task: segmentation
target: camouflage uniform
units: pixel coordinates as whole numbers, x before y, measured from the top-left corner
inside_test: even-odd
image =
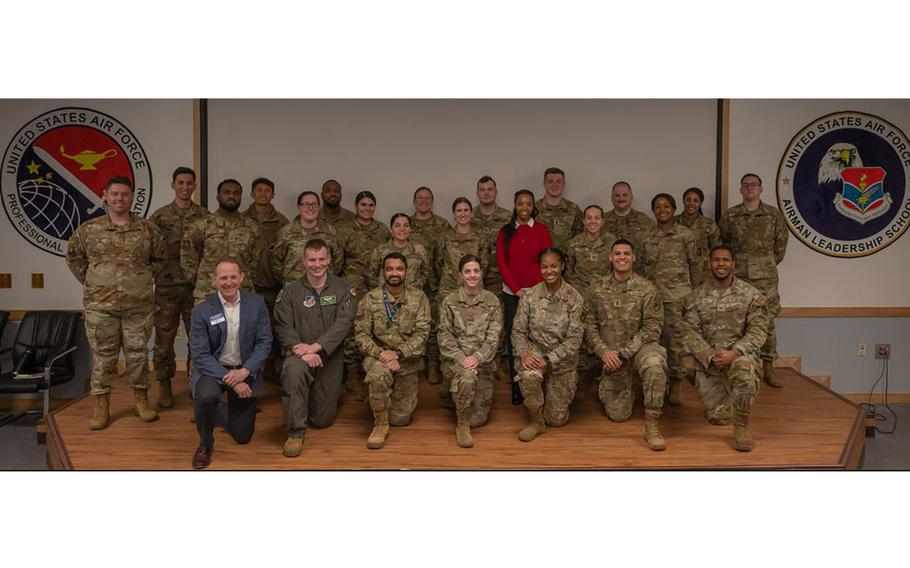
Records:
[[[612,245],[617,239],[613,234],[602,229],[600,233],[594,240],[589,238],[586,232],[573,237],[567,242],[564,251],[567,255],[567,266],[566,279],[583,295],[587,294],[593,282],[611,273],[611,265],[609,259]]]
[[[745,280],[757,288],[766,297],[769,322],[766,342],[761,349],[761,358],[771,364],[777,356],[777,349],[774,319],[780,312],[780,302],[777,265],[783,260],[786,249],[789,234],[779,209],[761,202],[755,211],[747,211],[743,204],[729,208],[723,215],[719,223],[720,236],[723,243],[733,250],[735,261],[735,276]]]
[[[384,298],[385,287],[376,288],[364,295],[358,304],[355,322],[355,336],[357,345],[364,356],[365,384],[368,389],[370,405],[375,417],[384,412],[388,412],[388,423],[393,426],[406,426],[417,404],[417,394],[419,359],[423,352],[429,331],[430,319],[429,303],[425,294],[418,289],[406,286],[391,322],[388,318]],[[402,352],[403,358],[399,361],[401,369],[394,373],[377,358],[382,350],[397,350]],[[393,305],[394,299],[389,295],[389,304]]]
[[[195,284],[193,295],[196,306],[208,296],[216,292],[211,276],[220,257],[227,255],[237,256],[245,265],[246,271],[243,287],[251,291],[255,291],[256,280],[255,275],[262,253],[260,230],[256,222],[240,214],[228,217],[220,209],[206,217],[195,221],[186,228],[181,244],[181,268],[185,278]]]
[[[641,254],[644,272],[658,290],[663,303],[664,319],[660,342],[668,351],[669,381],[680,381],[685,378],[686,372],[681,359],[683,346],[678,327],[682,314],[683,303],[692,290],[691,276],[702,266],[695,235],[687,228],[676,223],[668,230],[658,229],[646,236]]]
[[[503,313],[498,298],[488,291],[481,289],[477,295],[469,296],[462,286],[446,296],[441,304],[438,338],[444,376],[454,399],[457,414],[473,428],[486,423],[492,406],[494,361],[503,323]],[[473,355],[479,360],[475,372],[461,366],[463,359]]]
[[[664,315],[658,291],[646,278],[634,273],[627,279],[619,282],[612,274],[595,282],[587,299],[585,339],[588,345],[600,359],[608,350],[618,350],[624,365],[613,373],[603,373],[600,379],[599,396],[608,417],[615,421],[622,421],[631,416],[634,400],[633,388],[641,388],[646,412],[660,414],[663,405],[667,382],[666,351],[659,343]]]
[[[584,231],[583,216],[581,211],[575,203],[563,197],[558,205],[549,205],[544,198],[537,200],[535,205],[538,210],[538,215],[535,220],[546,225],[550,232],[552,238],[553,246],[565,252],[567,242],[573,237]]]
[[[423,245],[429,253],[429,267],[435,266],[436,261],[434,255],[438,239],[447,231],[451,229],[451,225],[442,217],[434,214],[428,219],[424,220],[417,219],[416,214],[411,216],[411,222],[413,230],[410,239]],[[429,365],[438,366],[440,357],[438,345],[436,339],[436,329],[438,322],[438,304],[437,300],[439,287],[439,275],[431,270],[428,274],[427,282],[424,288],[430,302],[431,310],[431,326],[426,348],[426,360]]]
[[[434,270],[439,282],[438,298],[442,301],[453,291],[460,286],[459,262],[464,255],[475,255],[479,258],[482,270],[486,271],[490,265],[489,249],[485,245],[484,236],[480,229],[472,225],[467,233],[458,233],[455,228],[449,229],[437,241],[434,257],[436,262]]]
[[[406,285],[422,290],[426,284],[431,270],[430,262],[431,254],[424,246],[416,242],[411,241],[403,248],[399,248],[390,240],[376,247],[371,253],[366,278],[369,289],[375,288],[384,284],[383,269],[382,262],[384,257],[391,252],[399,252],[407,258]]]
[[[645,237],[656,229],[656,224],[649,216],[637,210],[633,209],[625,216],[616,215],[615,209],[604,214],[604,224],[602,230],[607,231],[617,236],[617,238],[629,240],[633,245],[635,254],[640,255]],[[635,271],[643,275],[641,263],[635,263]]]
[[[269,253],[271,271],[286,285],[303,277],[306,273],[305,266],[304,248],[307,242],[312,239],[322,239],[330,247],[331,257],[331,271],[338,276],[344,263],[344,250],[342,246],[335,227],[319,219],[313,228],[307,229],[300,225],[299,216],[279,231]]]
[[[354,222],[356,216],[354,212],[343,207],[339,206],[337,213],[332,213],[323,205],[320,210],[319,219],[331,226],[336,226],[345,223]]]
[[[472,219],[472,225],[480,228],[484,237],[484,245],[490,257],[489,266],[484,269],[484,287],[501,299],[502,291],[502,278],[500,274],[496,257],[496,242],[499,230],[511,220],[511,211],[498,206],[490,216],[484,215],[479,205],[474,208],[474,215]]]
[[[733,409],[748,415],[759,391],[762,364],[759,358],[759,351],[765,341],[769,320],[766,300],[759,290],[741,279],[734,277],[731,286],[722,290],[715,289],[713,281],[705,283],[691,294],[685,305],[685,314],[681,325],[686,351],[692,354],[696,362],[696,387],[705,408],[705,417],[713,424],[729,423]],[[717,348],[732,349],[738,355],[726,369],[718,369],[711,360]]]
[[[584,332],[583,321],[584,300],[580,293],[565,281],[554,294],[549,293],[543,281],[524,292],[519,302],[512,329],[513,350],[517,372],[515,379],[519,384],[526,406],[533,415],[542,409],[545,423],[552,426],[561,426],[568,422],[570,405],[574,397],[577,381],[577,370],[578,356]],[[543,371],[525,369],[520,361],[520,355],[526,352],[547,358],[549,366]],[[542,388],[545,381],[546,395]]]
[[[194,281],[188,281],[182,273],[180,266],[180,255],[181,241],[186,227],[194,221],[209,215],[209,211],[201,206],[191,202],[188,208],[182,209],[173,202],[153,212],[149,220],[156,225],[166,243],[167,259],[161,271],[156,277],[154,322],[155,336],[153,361],[155,376],[158,381],[169,381],[174,377],[176,370],[174,343],[181,318],[184,324],[184,329],[188,338],[190,327],[190,318],[193,306],[193,295]]]
[[[708,262],[710,250],[720,242],[719,230],[715,222],[711,219],[700,214],[691,218],[687,217],[684,212],[675,216],[676,222],[690,229],[695,235],[698,248],[698,253],[702,260],[701,266],[697,272],[693,274],[693,288],[699,286],[711,277],[710,267]]]
[[[94,361],[91,378],[91,395],[102,395],[112,391],[117,374],[117,359],[122,346],[126,363],[126,374],[130,389],[149,389],[147,344],[153,327],[154,298],[154,280],[167,258],[167,244],[154,223],[131,214],[126,225],[114,225],[107,214],[83,223],[69,239],[66,260],[67,266],[84,288],[85,325],[87,338],[94,355]]]
[[[340,276],[353,286],[359,302],[369,287],[366,280],[371,254],[375,248],[390,238],[389,229],[381,222],[374,220],[365,225],[356,220],[335,226],[345,255]],[[360,362],[362,358],[354,342],[354,333],[353,329],[344,342],[345,380],[346,389],[360,399],[364,396],[362,379],[360,375]]]

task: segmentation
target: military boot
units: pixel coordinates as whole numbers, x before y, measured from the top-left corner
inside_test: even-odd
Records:
[[[374,412],[374,427],[368,439],[367,444],[367,449],[381,449],[384,445],[389,432],[389,410]]]
[[[147,389],[133,389],[134,407],[140,419],[145,422],[151,422],[158,419],[158,415],[156,411],[149,407],[148,393]]]
[[[659,430],[658,425],[658,421],[660,414],[659,410],[645,409],[645,424],[642,436],[651,450],[660,451],[666,449],[666,443]]]
[[[442,380],[442,376],[437,361],[426,360],[426,376],[428,384],[439,384]]]
[[[681,397],[681,380],[672,378],[668,380],[668,392],[667,403],[673,406],[679,406],[682,404]]]
[[[302,452],[303,441],[303,437],[289,437],[284,444],[282,454],[286,457],[291,458],[300,456]]]
[[[172,386],[170,380],[161,380],[159,383],[159,392],[158,407],[164,409],[171,408],[173,404]]]
[[[773,364],[773,361],[763,361],[763,379],[768,385],[774,388],[781,388],[783,385],[782,381],[776,375]]]
[[[109,424],[110,420],[110,392],[94,396],[95,400],[95,405],[94,414],[90,422],[89,426],[91,430],[98,430],[106,428]]]
[[[518,435],[519,440],[525,442],[531,441],[546,431],[546,427],[543,415],[542,408],[537,408],[535,409],[529,408],[530,420],[529,425],[520,431]]]
[[[736,410],[734,413],[734,435],[735,439],[734,446],[736,450],[747,452],[753,450],[754,444],[749,428],[749,413]]]
[[[455,435],[458,446],[462,448],[469,448],[473,447],[474,443],[469,424],[470,418],[470,409],[462,411],[460,409],[457,414],[457,422]]]

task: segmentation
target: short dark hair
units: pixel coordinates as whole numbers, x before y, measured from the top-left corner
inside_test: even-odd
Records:
[[[377,202],[375,195],[371,191],[367,190],[363,190],[358,193],[355,198],[355,205],[359,203],[363,199],[368,198],[372,200],[375,206]]]
[[[587,211],[590,209],[597,209],[600,213],[603,218],[604,214],[604,211],[602,207],[598,205],[594,204],[590,205],[588,205],[583,211],[583,216],[586,215]]]
[[[462,257],[459,262],[458,271],[461,272],[466,264],[472,262],[476,262],[482,266],[480,259],[475,255],[471,254],[467,254]]]
[[[317,201],[317,205],[321,205],[321,200],[318,194],[313,191],[309,190],[305,190],[298,195],[297,202],[298,207],[301,203],[303,198],[307,195],[313,195]]]
[[[337,185],[341,188],[341,185],[337,180],[333,179],[329,179],[324,182],[321,187],[322,187],[323,192],[324,191],[327,185],[331,183],[335,183]]]
[[[552,254],[558,257],[562,266],[561,273],[562,276],[565,276],[568,268],[567,255],[562,251],[558,248],[554,247],[549,247],[542,250],[538,253],[538,265],[542,263],[542,258],[548,254]]]
[[[725,250],[729,252],[731,256],[735,262],[735,254],[733,250],[729,246],[722,244],[718,244],[710,249],[708,257],[710,259],[715,251],[720,250]]]
[[[234,184],[242,188],[242,186],[238,180],[232,178],[228,178],[223,180],[218,184],[216,189],[216,193],[220,193],[224,185],[229,184]]]
[[[192,175],[194,182],[196,179],[196,175],[193,169],[185,166],[181,166],[176,168],[173,172],[172,177],[172,182],[175,182],[179,175],[187,174]]]
[[[231,263],[237,265],[240,272],[245,272],[244,266],[242,260],[238,257],[234,255],[222,255],[217,261],[214,266],[212,270],[212,274],[214,275],[219,265],[225,263]]]
[[[560,168],[554,166],[546,168],[544,172],[544,180],[547,175],[553,174],[557,174],[562,176],[565,181],[565,172]]]
[[[689,193],[695,193],[703,204],[705,197],[703,192],[700,188],[696,187],[690,187],[684,191],[683,196],[684,200]]]
[[[389,227],[391,227],[399,217],[405,217],[408,221],[409,225],[413,226],[412,219],[408,214],[402,212],[398,212],[392,215],[390,220]]]
[[[112,185],[116,184],[120,184],[128,186],[131,192],[134,191],[133,183],[130,179],[124,176],[112,176],[106,183],[104,187],[104,191],[107,191]]]
[[[250,187],[252,191],[257,185],[262,184],[267,185],[271,189],[273,194],[275,193],[275,186],[274,182],[267,178],[263,177],[256,177],[252,182]]]
[[[742,184],[746,177],[754,177],[759,180],[758,181],[761,186],[762,182],[761,177],[756,174],[752,173],[747,173],[742,176],[740,183]]]
[[[628,240],[623,238],[619,238],[612,243],[611,247],[611,251],[618,245],[625,245],[629,246],[633,253],[635,249],[633,243]]]
[[[413,196],[413,199],[416,199],[417,194],[421,191],[424,190],[428,191],[435,200],[435,196],[430,188],[425,186],[421,186],[416,189]]]
[[[651,203],[651,209],[653,210],[655,206],[658,199],[663,198],[667,200],[671,206],[673,210],[677,209],[675,198],[671,195],[667,193],[658,193],[652,198]]]
[[[382,268],[385,269],[386,261],[390,259],[394,259],[401,260],[406,269],[408,265],[408,261],[406,256],[399,252],[394,251],[387,254],[383,257],[382,264]]]
[[[483,183],[492,182],[494,186],[495,187],[496,187],[496,183],[495,179],[488,175],[484,175],[477,181],[476,185],[478,186]]]
[[[473,212],[473,205],[468,198],[462,196],[457,198],[453,202],[452,209],[453,213],[458,204],[463,203],[467,204]]]
[[[317,251],[323,248],[327,250],[329,256],[331,259],[332,253],[331,248],[323,239],[319,238],[314,238],[309,240],[305,243],[304,252],[305,255],[307,250],[313,251]]]

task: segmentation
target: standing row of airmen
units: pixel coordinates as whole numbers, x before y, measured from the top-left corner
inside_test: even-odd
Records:
[[[196,175],[188,168],[178,168],[171,177],[176,199],[144,221],[129,214],[132,192],[128,179],[113,179],[104,190],[108,214],[83,224],[71,238],[66,262],[85,288],[86,328],[95,356],[91,393],[97,399],[91,429],[105,428],[109,422],[109,394],[115,380],[117,355],[122,346],[138,413],[144,421],[158,418],[149,404],[146,346],[153,324],[155,329],[154,371],[160,385],[159,408],[172,407],[171,383],[176,369],[173,344],[181,317],[188,330],[191,308],[215,291],[210,276],[218,259],[231,254],[250,266],[247,284],[264,297],[271,312],[281,287],[305,277],[304,247],[312,239],[322,239],[330,249],[331,269],[359,290],[384,289],[386,256],[395,251],[407,259],[406,285],[427,295],[431,327],[415,368],[424,370],[431,384],[446,378],[445,392],[456,392],[466,382],[452,369],[453,357],[439,356],[449,338],[444,332],[437,343],[435,330],[454,316],[445,310],[446,302],[464,291],[464,257],[474,255],[484,289],[500,297],[503,285],[496,254],[495,239],[503,225],[514,221],[514,213],[496,205],[496,183],[487,175],[477,182],[477,209],[464,197],[453,203],[454,228],[433,212],[433,191],[423,186],[414,193],[415,215],[395,214],[388,229],[373,217],[377,199],[369,190],[357,194],[354,213],[341,207],[341,185],[332,179],[324,183],[321,196],[307,190],[298,196],[298,216],[290,222],[273,207],[274,183],[262,177],[252,182],[253,206],[240,214],[242,187],[236,180],[225,180],[217,186],[218,209],[213,214],[192,202]],[[549,228],[560,267],[572,289],[589,302],[589,317],[598,313],[600,329],[619,326],[630,340],[638,337],[634,324],[622,322],[620,300],[598,311],[598,299],[609,295],[602,285],[616,279],[616,243],[621,240],[618,256],[629,254],[641,285],[655,286],[662,320],[656,329],[667,355],[669,403],[679,404],[679,382],[685,377],[683,305],[698,285],[717,281],[708,253],[717,243],[725,243],[738,283],[750,282],[764,294],[769,329],[757,355],[765,362],[755,368],[770,386],[780,386],[771,366],[775,353],[773,319],[779,309],[776,265],[782,260],[788,237],[778,210],[761,202],[761,181],[754,173],[742,177],[743,203],[725,212],[718,227],[701,213],[702,191],[692,187],[683,194],[684,211],[675,217],[675,198],[659,193],[651,203],[656,222],[632,207],[632,190],[627,182],[617,182],[610,191],[614,209],[606,213],[596,204],[582,211],[565,197],[565,173],[551,167],[544,172],[544,197],[535,203],[536,219]],[[601,360],[604,377],[624,367],[635,367],[642,380],[655,356],[632,340],[633,350],[606,349],[589,333],[588,354]],[[351,334],[343,347],[347,388],[361,400],[369,394],[363,384],[364,346]],[[621,421],[631,412],[630,390],[611,380],[601,380],[599,390],[609,418]],[[517,348],[514,357],[522,362],[514,377],[524,394],[530,371],[539,370],[542,360],[524,358]],[[646,410],[663,405],[658,380],[644,390]],[[281,358],[276,341],[273,360],[264,366],[265,379],[278,382]],[[562,423],[564,411],[533,420],[531,424]],[[489,409],[482,400],[469,422],[482,423]],[[501,341],[489,362],[504,373]],[[729,410],[708,411],[709,420],[729,420]],[[625,282],[621,298],[640,297],[631,283]],[[651,435],[649,446],[660,450],[664,442]],[[464,397],[446,398],[457,409]],[[699,362],[706,372],[713,365],[710,358]],[[542,401],[536,392],[524,404]],[[580,366],[585,369],[586,353],[582,351]],[[523,430],[523,439],[535,437]]]

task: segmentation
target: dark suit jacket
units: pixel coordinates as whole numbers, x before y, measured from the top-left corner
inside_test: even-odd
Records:
[[[189,340],[194,370],[190,388],[194,391],[201,375],[211,376],[219,380],[229,371],[218,362],[225,344],[227,335],[227,326],[221,301],[216,291],[192,310]],[[260,368],[269,353],[272,342],[271,328],[267,308],[261,295],[241,289],[240,304],[239,344],[241,354],[242,366],[251,372],[247,382],[256,396],[261,388]],[[212,325],[213,318],[223,320]]]

